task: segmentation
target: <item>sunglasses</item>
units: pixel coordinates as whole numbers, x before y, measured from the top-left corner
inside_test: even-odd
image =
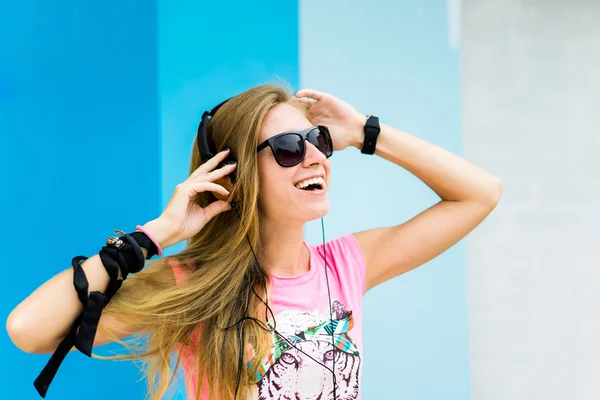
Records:
[[[278,134],[262,142],[257,148],[257,153],[265,148],[270,147],[278,164],[283,167],[291,167],[300,163],[304,158],[306,151],[306,147],[305,140],[307,140],[312,144],[328,158],[333,154],[333,145],[329,130],[326,126],[314,126],[305,130],[293,132],[286,132]]]

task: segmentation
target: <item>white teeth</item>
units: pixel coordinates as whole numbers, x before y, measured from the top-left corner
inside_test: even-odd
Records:
[[[302,189],[312,184],[320,184],[324,189],[325,185],[325,180],[321,177],[317,177],[319,178],[313,178],[305,180],[300,182],[295,185],[297,188]]]

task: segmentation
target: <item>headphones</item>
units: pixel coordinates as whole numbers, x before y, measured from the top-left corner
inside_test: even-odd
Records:
[[[203,113],[197,131],[197,145],[202,163],[205,163],[216,155],[217,151],[212,150],[208,138],[207,127],[210,121],[223,104],[224,104],[232,98],[228,98],[217,105],[210,110]],[[231,191],[232,188],[237,178],[237,169],[228,175],[215,181],[215,183],[220,185]],[[217,169],[227,165],[234,164],[236,161],[235,157],[230,153],[225,160],[220,163],[217,167]],[[227,200],[228,198],[219,193],[212,192],[215,197],[221,200]]]

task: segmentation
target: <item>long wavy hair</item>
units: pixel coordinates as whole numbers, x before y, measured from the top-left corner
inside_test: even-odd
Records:
[[[288,103],[307,115],[306,106],[291,94],[291,89],[281,84],[265,84],[243,92],[224,104],[206,127],[215,152],[229,146],[237,161],[237,179],[230,194],[238,199],[237,208],[219,214],[209,221],[204,228],[188,241],[185,249],[177,254],[150,261],[144,270],[128,278],[103,311],[114,318],[129,323],[135,322],[138,329],[136,334],[124,340],[112,338],[129,349],[128,353],[106,357],[94,354],[94,358],[142,360],[148,383],[148,394],[151,400],[162,398],[167,392],[181,363],[182,349],[190,349],[195,355],[194,364],[197,368],[198,388],[195,396],[199,399],[203,378],[209,382],[209,398],[224,399],[236,397],[247,399],[256,383],[257,369],[270,350],[272,343],[272,335],[257,324],[242,317],[247,316],[265,322],[266,306],[259,298],[265,299],[269,284],[268,274],[255,263],[253,252],[260,253],[259,180],[256,149],[260,130],[267,112],[278,104]],[[176,285],[170,262],[176,261],[189,272],[184,282]],[[195,201],[203,207],[216,199],[212,193],[205,192],[198,195]],[[190,173],[200,167],[201,161],[194,141],[191,160]],[[254,349],[254,355],[247,353],[249,345]]]

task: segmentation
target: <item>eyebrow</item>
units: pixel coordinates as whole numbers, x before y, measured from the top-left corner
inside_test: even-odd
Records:
[[[295,133],[300,132],[304,132],[316,127],[316,125],[312,125],[312,126],[301,129],[292,129],[284,130],[278,133],[278,134],[285,133],[293,132]],[[273,136],[275,136],[274,134]]]

